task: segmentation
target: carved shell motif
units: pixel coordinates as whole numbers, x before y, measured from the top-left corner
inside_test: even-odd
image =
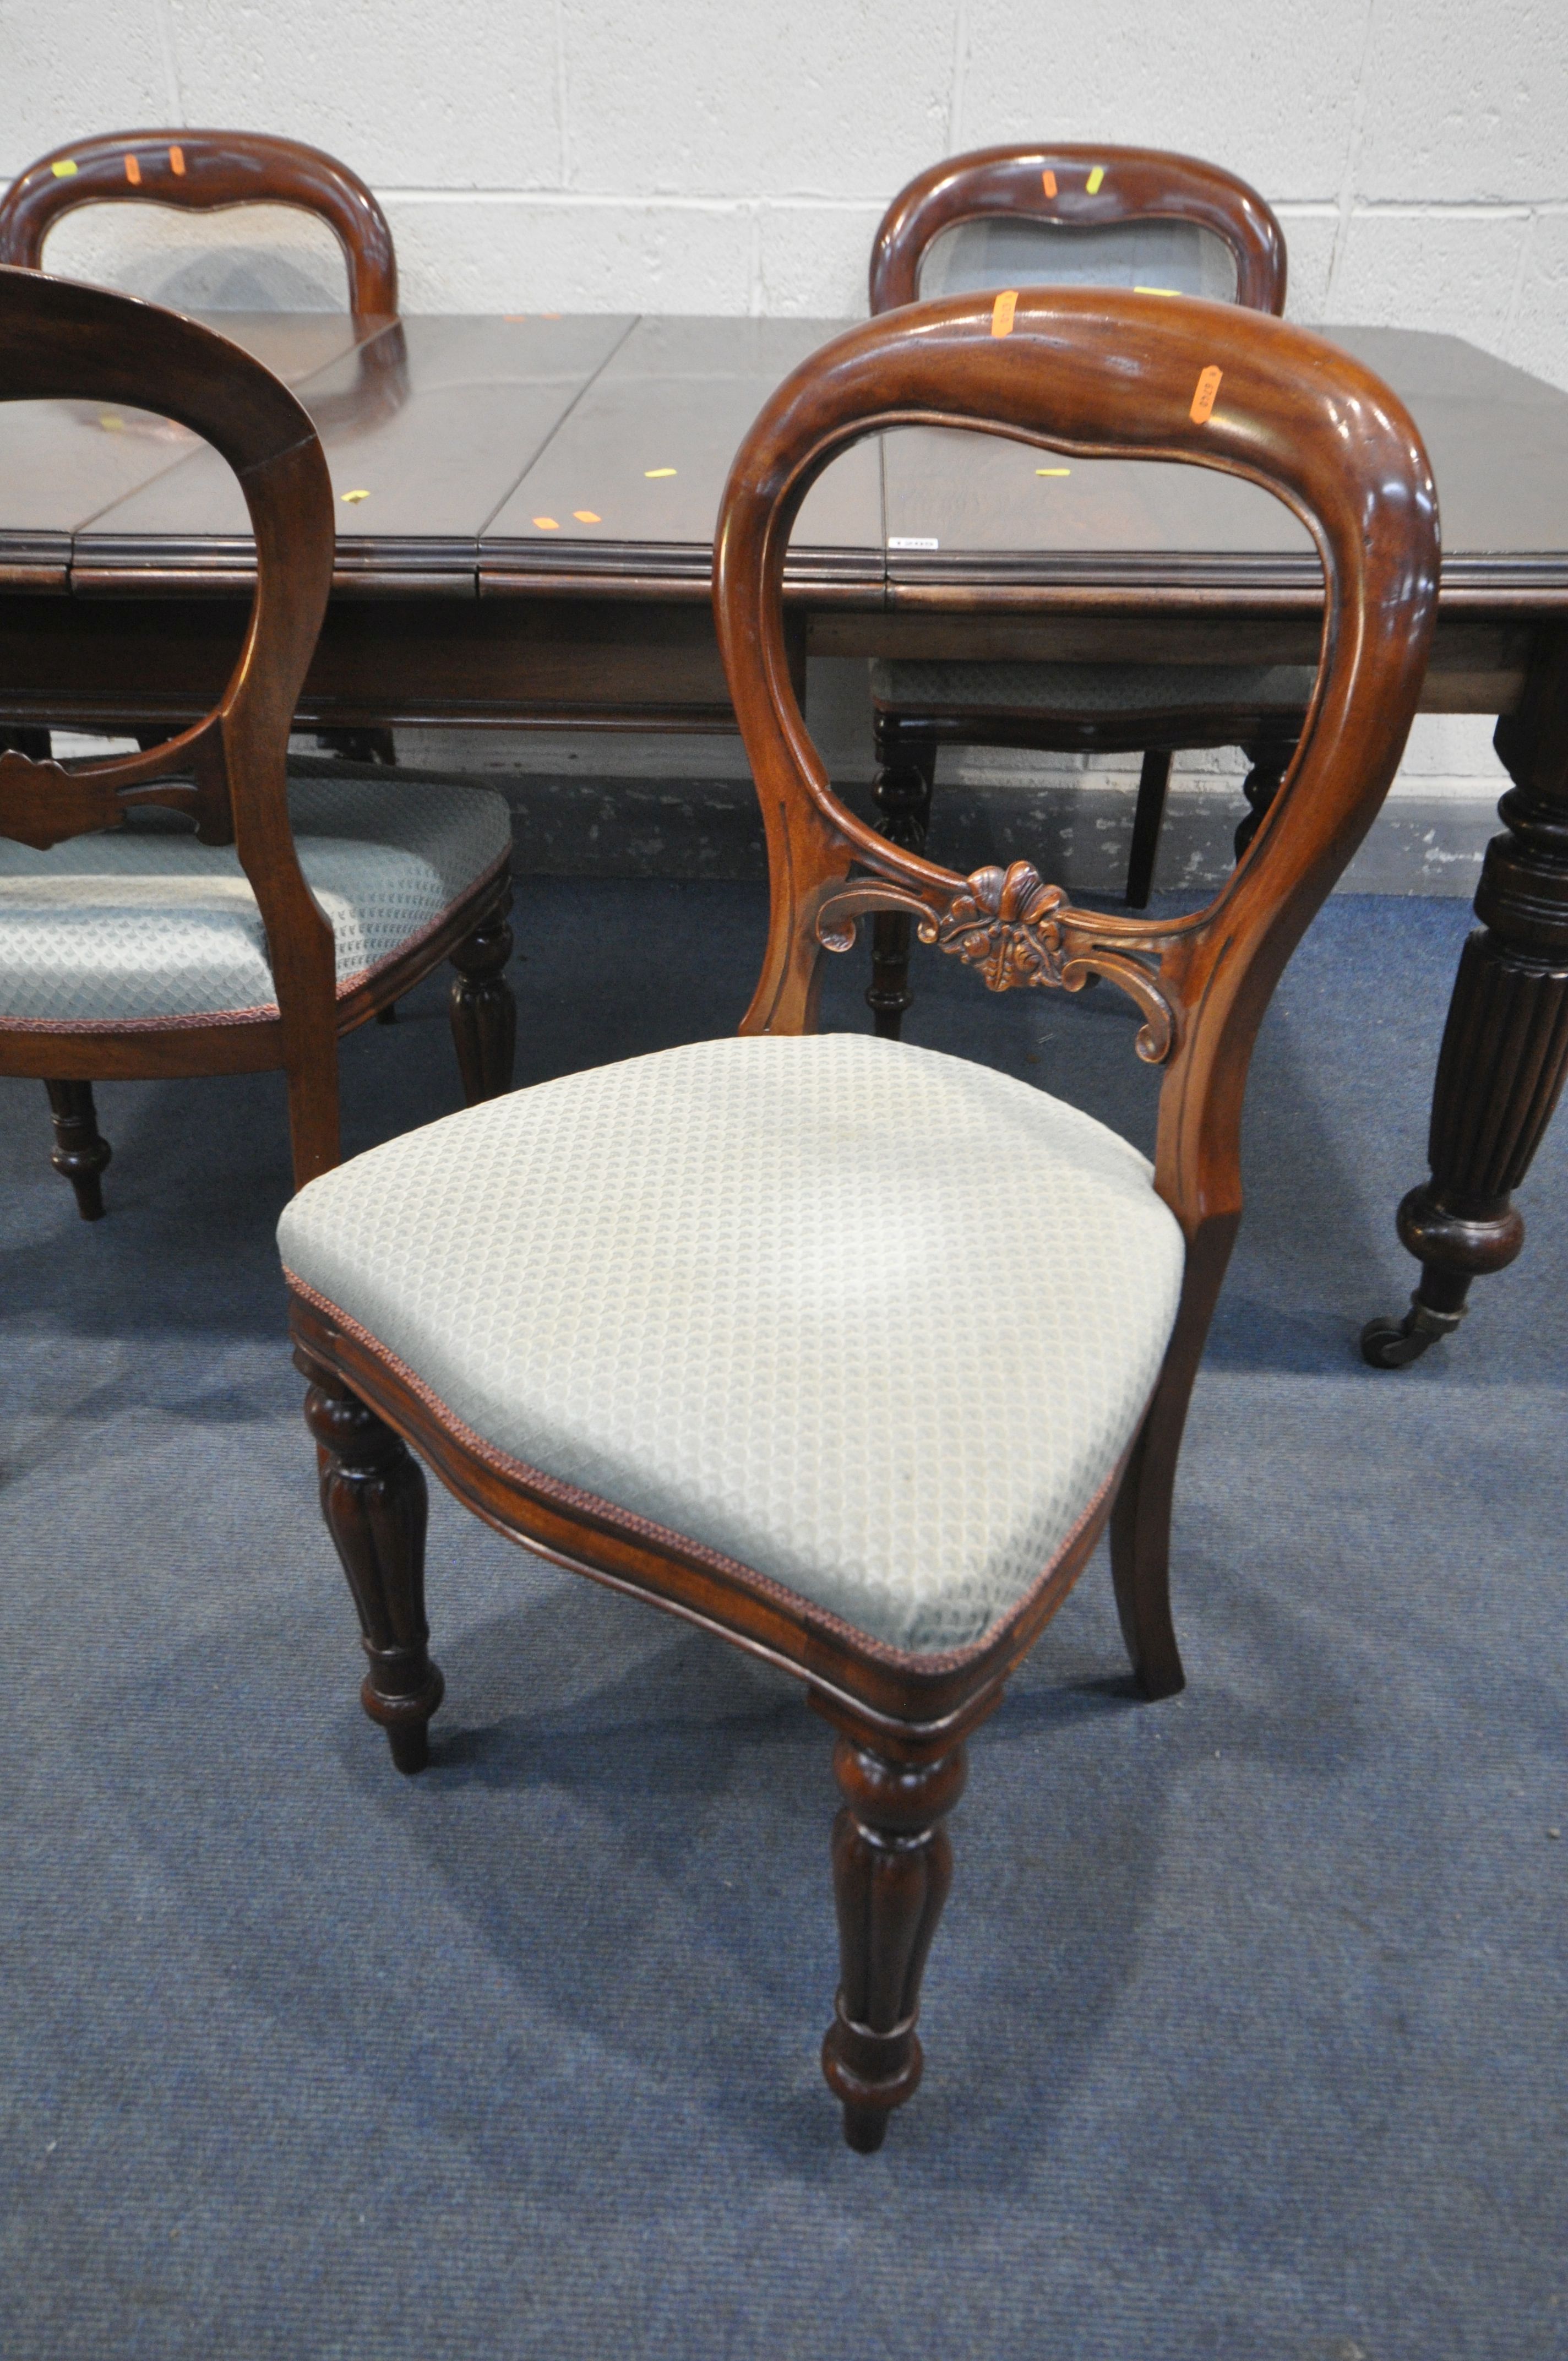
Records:
[[[1045,884],[1030,863],[1017,861],[1005,870],[988,866],[969,878],[970,893],[956,896],[939,920],[920,925],[920,935],[978,969],[988,989],[999,993],[1022,985],[1058,986],[1063,983],[1061,933],[1053,917],[1066,899],[1061,887]]]
[[[916,922],[920,939],[963,959],[994,993],[1028,985],[1080,992],[1096,976],[1114,983],[1135,1001],[1146,1019],[1136,1039],[1137,1055],[1146,1062],[1160,1063],[1168,1056],[1176,1035],[1173,1011],[1157,981],[1157,957],[1148,958],[1140,947],[1120,950],[1097,940],[1093,916],[1072,908],[1060,887],[1044,884],[1031,863],[1017,861],[1005,869],[988,867],[974,873],[944,909],[935,909],[909,889],[875,878],[855,878],[826,895],[817,909],[816,932],[823,947],[839,953],[851,948],[857,918],[877,910],[906,912]]]

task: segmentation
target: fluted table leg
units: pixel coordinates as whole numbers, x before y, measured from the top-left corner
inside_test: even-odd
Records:
[[[1429,1142],[1431,1179],[1407,1194],[1398,1212],[1399,1238],[1421,1264],[1421,1276],[1404,1318],[1375,1318],[1362,1333],[1363,1355],[1374,1367],[1404,1367],[1459,1326],[1472,1280],[1502,1269],[1518,1256],[1524,1238],[1523,1218],[1511,1202],[1551,1122],[1568,1069],[1568,634],[1543,634],[1519,711],[1500,720],[1494,742],[1515,784],[1498,807],[1507,830],[1489,843],[1475,906],[1482,926],[1468,939],[1461,961],[1439,1060]]]

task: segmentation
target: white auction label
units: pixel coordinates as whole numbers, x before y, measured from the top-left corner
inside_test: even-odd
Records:
[[[914,551],[937,551],[940,545],[937,538],[889,536],[886,546],[891,550]]]

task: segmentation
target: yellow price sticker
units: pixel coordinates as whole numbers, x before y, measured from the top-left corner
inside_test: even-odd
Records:
[[[1069,476],[1071,472],[1069,467],[1048,467],[1036,468],[1036,477],[1058,478]]]
[[[646,479],[655,479],[674,478],[678,471],[671,466],[648,469],[644,471]]]
[[[559,531],[558,521],[549,516],[540,515],[532,519],[533,526],[542,531]]]
[[[1103,167],[1096,166],[1089,174],[1086,183],[1086,192],[1091,195],[1098,193],[1103,182],[1105,175]]]
[[[602,521],[598,513],[585,509],[574,511],[574,520],[587,524],[596,524]]]
[[[367,489],[355,489],[345,492],[340,498],[344,504],[356,504],[363,501],[370,496]]]
[[[51,166],[51,172],[54,177],[61,179],[76,175],[79,168],[76,162],[71,159],[56,160]]]

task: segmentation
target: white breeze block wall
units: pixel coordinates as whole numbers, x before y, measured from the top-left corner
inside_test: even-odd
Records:
[[[407,310],[649,310],[839,316],[863,312],[869,242],[887,199],[908,176],[944,153],[996,141],[1041,137],[1174,147],[1223,161],[1258,185],[1283,218],[1291,255],[1291,316],[1448,329],[1568,388],[1568,6],[1563,0],[1321,0],[1318,6],[1242,11],[1230,0],[1127,0],[1120,9],[1049,0],[834,0],[787,8],[663,0],[363,0],[351,8],[295,0],[0,0],[0,175],[89,130],[159,124],[273,129],[324,147],[357,168],[387,204],[396,237]],[[247,223],[244,260],[226,225],[120,209],[79,214],[50,242],[50,267],[188,303],[341,302],[342,279],[331,240],[285,215]],[[1403,774],[1407,792],[1493,795],[1501,782],[1484,721],[1420,722]]]

